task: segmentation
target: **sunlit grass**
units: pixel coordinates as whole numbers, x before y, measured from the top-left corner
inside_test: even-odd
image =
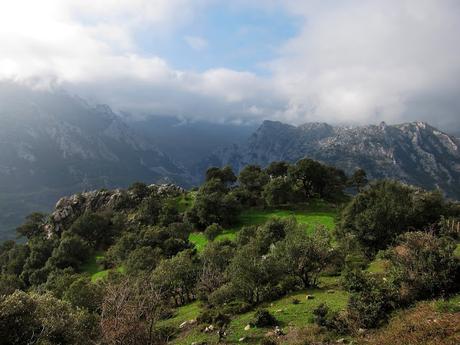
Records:
[[[335,227],[336,209],[321,201],[315,201],[309,205],[295,206],[291,208],[287,206],[281,209],[250,209],[243,212],[239,217],[237,225],[233,228],[225,229],[223,233],[216,238],[216,240],[221,240],[225,239],[234,240],[238,232],[243,226],[258,225],[265,223],[268,220],[275,217],[284,218],[294,217],[298,223],[306,226],[306,233],[312,233],[317,226],[321,225],[331,230]],[[191,234],[189,238],[190,242],[194,244],[199,252],[203,250],[208,241],[202,233],[196,232]]]

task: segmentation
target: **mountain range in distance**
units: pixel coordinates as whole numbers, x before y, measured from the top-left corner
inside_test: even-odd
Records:
[[[79,98],[60,90],[50,91],[32,89],[11,82],[1,82],[0,88],[0,239],[14,238],[14,228],[32,211],[49,212],[60,197],[86,190],[125,187],[136,181],[151,183],[171,182],[187,188],[202,182],[206,169],[211,166],[231,165],[237,172],[246,164],[257,164],[265,166],[275,159],[293,162],[306,156],[343,169],[349,174],[358,168],[365,169],[370,178],[392,178],[430,189],[439,188],[450,197],[460,199],[460,140],[422,122],[393,125],[384,124],[352,127],[334,126],[323,123],[311,123],[295,126],[274,121],[265,121],[259,126],[252,124],[219,124],[202,121],[190,121],[173,117],[155,116],[140,118],[116,114],[106,105],[91,105]]]
[[[275,121],[265,121],[247,141],[239,145],[230,146],[215,152],[195,167],[195,175],[211,166],[219,166],[230,165],[237,171],[248,164],[268,165],[271,161],[281,160],[294,162],[304,157],[308,157],[342,169],[349,174],[360,168],[366,171],[370,179],[395,179],[431,190],[439,188],[448,196],[456,199],[460,198],[460,140],[437,129],[424,122],[416,122],[393,125],[384,124],[350,127],[334,126],[324,123],[307,123],[300,126],[294,126]]]

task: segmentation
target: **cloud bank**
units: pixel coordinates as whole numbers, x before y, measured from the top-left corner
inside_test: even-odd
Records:
[[[28,82],[52,82],[95,102],[107,103],[118,110],[141,114],[157,114],[209,119],[215,121],[246,121],[270,118],[295,123],[318,121],[341,123],[397,122],[409,120],[425,120],[445,128],[460,128],[460,2],[453,0],[383,0],[357,1],[304,0],[238,1],[232,5],[251,11],[275,10],[280,7],[294,18],[300,18],[301,25],[296,35],[276,48],[277,56],[268,61],[259,61],[268,70],[263,76],[251,71],[237,71],[224,66],[210,66],[206,71],[178,70],[161,56],[146,53],[138,37],[140,32],[149,32],[153,41],[167,37],[174,39],[178,29],[195,24],[206,8],[225,3],[217,0],[118,0],[81,1],[75,0],[17,0],[0,3],[0,78]],[[191,34],[179,38],[196,51],[214,49],[205,38]]]

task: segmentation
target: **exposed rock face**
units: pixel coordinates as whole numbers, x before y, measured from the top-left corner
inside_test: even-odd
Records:
[[[98,212],[112,210],[116,208],[119,201],[125,197],[134,201],[137,197],[133,192],[117,189],[113,190],[97,190],[76,194],[66,197],[61,198],[57,203],[54,210],[51,214],[45,228],[48,238],[54,233],[58,233],[63,229],[72,224],[75,220],[86,212]],[[153,184],[148,186],[151,194],[155,194],[162,198],[178,196],[186,191],[182,188],[172,184],[161,184],[159,185]],[[143,200],[135,200],[139,202]]]
[[[441,188],[449,197],[460,198],[460,140],[422,122],[407,123],[399,125],[389,125],[385,124],[356,127],[334,127],[324,123],[308,123],[297,127],[273,121],[265,121],[261,126],[245,143],[217,151],[196,167],[194,173],[198,175],[208,167],[230,165],[237,171],[248,164],[258,164],[264,166],[275,160],[283,160],[294,162],[304,157],[309,157],[340,168],[350,174],[359,167],[365,169],[371,179],[390,178],[430,189]]]

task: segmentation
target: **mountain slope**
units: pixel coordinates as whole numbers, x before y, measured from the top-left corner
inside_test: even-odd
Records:
[[[60,196],[86,189],[123,187],[137,180],[149,182],[157,182],[165,179],[185,186],[190,179],[183,168],[174,162],[151,142],[131,129],[106,106],[90,106],[82,100],[60,91],[40,91],[10,83],[1,83],[0,89],[0,206],[2,210],[0,217],[0,232],[17,224],[24,215],[35,209],[48,210]]]
[[[293,162],[304,157],[309,157],[343,169],[350,174],[359,167],[366,170],[370,178],[393,178],[429,189],[440,188],[450,197],[460,198],[460,141],[422,122],[407,123],[398,125],[388,125],[384,124],[355,127],[334,127],[324,123],[308,123],[297,127],[273,121],[265,121],[255,133],[244,144],[231,146],[215,152],[196,166],[194,173],[197,175],[209,166],[220,166],[229,164],[237,170],[248,164],[258,164],[264,166],[275,160],[284,160]]]
[[[203,121],[190,121],[169,116],[151,116],[144,119],[127,118],[128,125],[142,133],[151,139],[157,147],[190,170],[197,162],[207,157],[210,153],[218,148],[225,147],[235,142],[241,142],[247,139],[258,127],[250,124],[215,123]]]

